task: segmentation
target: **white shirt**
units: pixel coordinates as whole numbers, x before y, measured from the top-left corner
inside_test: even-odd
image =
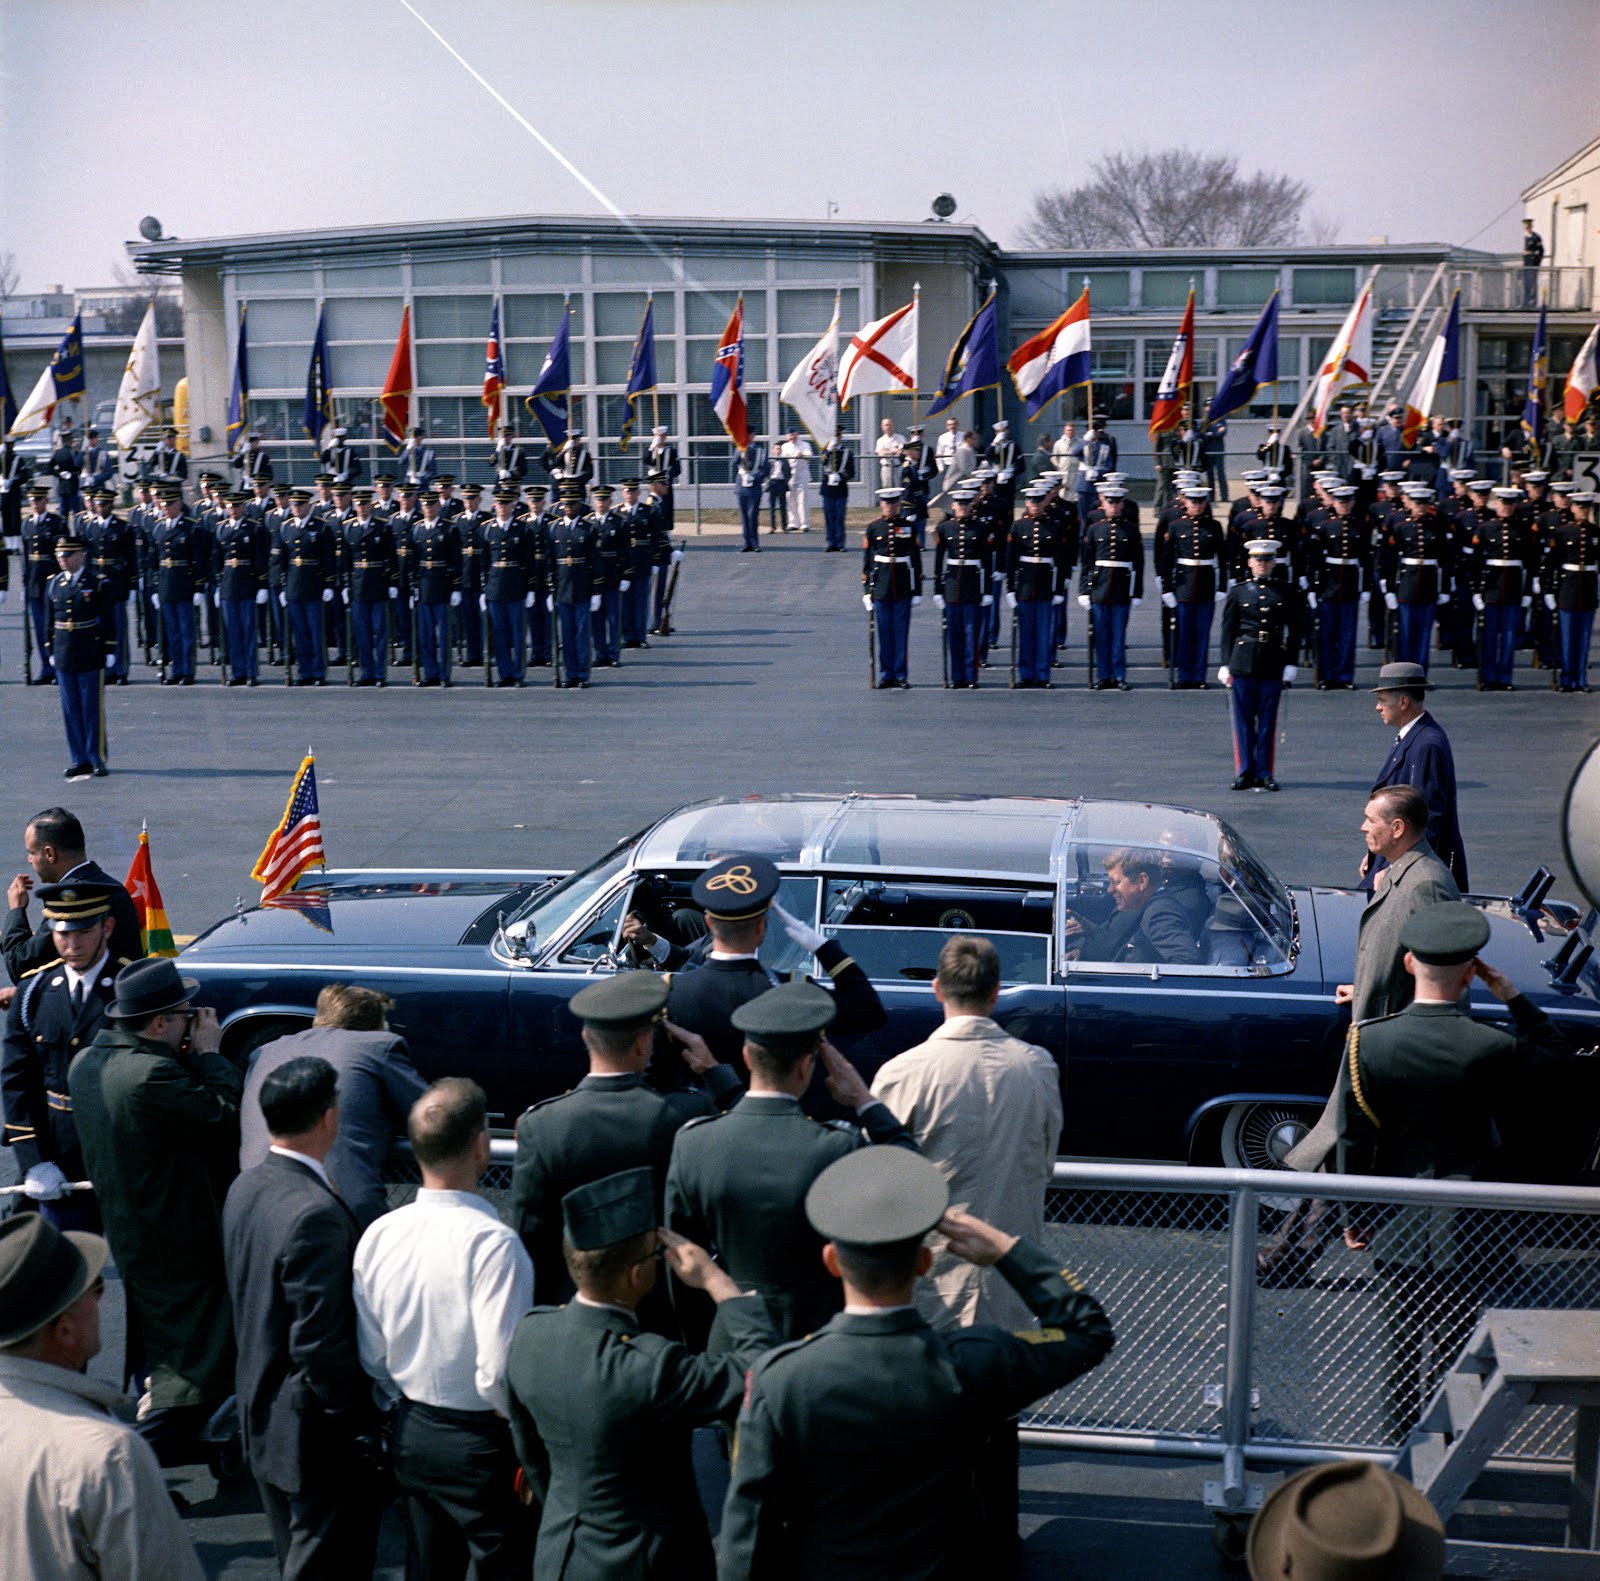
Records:
[[[898,456],[905,443],[904,437],[897,432],[891,432],[876,439],[875,452],[879,457]]]
[[[1402,741],[1420,721],[1422,716],[1420,713],[1398,729],[1397,740]]]
[[[939,435],[935,448],[936,459],[947,467],[953,459],[961,437],[959,432],[947,430]]]
[[[70,994],[76,993],[80,984],[91,986],[106,966],[109,956],[109,950],[105,950],[85,972],[79,973],[63,960],[62,964]]]
[[[313,1171],[331,1191],[335,1190],[333,1183],[326,1170],[322,1161],[306,1154],[274,1143],[269,1145],[268,1152],[296,1161]]]
[[[804,440],[786,442],[781,449],[781,457],[791,463],[791,487],[800,487],[811,481],[811,463],[813,452],[808,442]]]
[[[506,1411],[505,1364],[513,1330],[533,1304],[533,1269],[519,1238],[477,1193],[421,1188],[413,1202],[377,1219],[362,1236],[353,1261],[360,1359],[382,1395],[465,1411]]]

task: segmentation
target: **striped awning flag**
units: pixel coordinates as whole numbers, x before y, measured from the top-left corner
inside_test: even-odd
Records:
[[[269,838],[251,873],[252,878],[262,883],[262,904],[291,889],[302,872],[313,866],[326,867],[317,795],[313,756],[308,753],[297,771],[283,817]]]

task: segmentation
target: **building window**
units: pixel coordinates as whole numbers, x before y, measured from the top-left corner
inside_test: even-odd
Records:
[[[501,276],[503,285],[550,285],[576,288],[576,283],[582,279],[582,261],[576,254],[545,252],[503,255],[501,261]]]
[[[315,332],[318,304],[311,298],[290,299],[246,300],[247,333],[253,358],[256,346],[274,343],[298,343],[309,347]]]
[[[1217,273],[1216,306],[1222,307],[1262,308],[1279,284],[1277,270],[1223,269]]]
[[[1191,283],[1196,288],[1197,301],[1203,297],[1204,282],[1201,273],[1191,270],[1166,270],[1144,269],[1141,278],[1143,308],[1177,309],[1181,311],[1186,304]]]
[[[1293,300],[1297,307],[1338,307],[1353,304],[1356,294],[1356,271],[1353,267],[1306,267],[1293,269]]]
[[[1076,300],[1075,285],[1080,291],[1086,279],[1089,286],[1092,310],[1125,309],[1130,305],[1130,276],[1127,270],[1088,271],[1084,276],[1068,273],[1066,293],[1070,300]],[[1068,303],[1064,303],[1054,316],[1058,316]]]
[[[416,297],[413,307],[413,327],[416,340],[447,340],[465,337],[477,340],[480,352],[487,336],[494,299],[487,295],[437,295]]]
[[[1129,420],[1134,416],[1135,387],[1134,376],[1134,360],[1135,342],[1130,338],[1104,338],[1092,343],[1091,372],[1095,409],[1106,412],[1113,421]]]
[[[502,300],[502,330],[506,340],[535,338],[547,342],[553,337],[560,325],[566,300],[562,294],[508,294]],[[581,312],[575,312],[574,332],[581,328]]]
[[[684,300],[685,328],[687,334],[720,336],[733,312],[738,296],[737,291],[713,296],[687,290]],[[764,335],[767,325],[767,294],[764,286],[757,285],[747,290],[744,299],[744,330],[748,352],[752,336]]]
[[[647,302],[652,300],[647,294],[631,292],[595,293],[593,300],[594,318],[594,333],[597,337],[626,336],[630,341],[637,336],[642,325]],[[654,295],[652,321],[658,344],[662,336],[673,333],[676,326],[676,297],[669,293]]]

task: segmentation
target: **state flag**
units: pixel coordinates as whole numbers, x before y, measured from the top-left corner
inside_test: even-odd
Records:
[[[1279,293],[1274,291],[1240,353],[1235,357],[1206,410],[1205,423],[1210,425],[1249,405],[1260,388],[1278,382],[1278,317]]]
[[[1435,408],[1440,390],[1459,381],[1459,290],[1453,294],[1444,325],[1431,344],[1407,401],[1401,432],[1403,445],[1409,450],[1415,446]]]
[[[408,303],[403,307],[401,324],[396,345],[379,399],[383,414],[384,440],[392,452],[399,453],[405,446],[410,424],[410,397],[414,388],[410,317],[410,307]]]
[[[1579,351],[1565,382],[1563,403],[1564,415],[1568,423],[1575,424],[1582,419],[1600,384],[1600,324],[1590,332]],[[4,372],[0,371],[0,381]]]
[[[497,300],[493,305],[485,352],[485,372],[481,400],[486,410],[488,435],[491,439],[495,438],[501,422],[503,393],[505,388],[505,371],[500,338],[500,305]]]
[[[840,302],[836,293],[832,319],[823,334],[790,373],[780,392],[781,401],[793,409],[803,427],[818,446],[824,447],[832,443],[839,424],[838,345]]]
[[[112,426],[112,434],[118,446],[125,450],[130,449],[144,431],[158,420],[161,381],[154,302],[147,309],[133,343],[118,392]]]
[[[992,291],[989,297],[959,335],[950,353],[941,386],[926,414],[930,418],[937,416],[964,396],[999,386],[1000,364],[996,298]]]
[[[1159,384],[1149,423],[1149,436],[1152,441],[1179,427],[1183,407],[1191,402],[1193,385],[1195,292],[1191,285],[1184,315]]]
[[[1023,343],[1012,354],[1007,364],[1019,396],[1023,399],[1030,421],[1034,421],[1047,405],[1066,390],[1088,384],[1091,376],[1091,342],[1090,293],[1087,284],[1077,301],[1044,330]]]
[[[732,443],[742,450],[748,446],[749,438],[746,401],[744,391],[744,352],[742,332],[743,300],[741,295],[716,349],[709,394],[711,404]]]
[[[6,430],[7,438],[21,438],[46,428],[54,419],[56,407],[63,400],[83,396],[86,389],[82,345],[80,313],[74,320],[30,394]]]
[[[543,364],[529,394],[524,401],[524,406],[541,426],[551,446],[558,449],[566,443],[569,431],[569,400],[571,383],[570,358],[570,302],[563,306],[563,315]]]
[[[853,397],[879,393],[915,393],[917,384],[919,298],[915,293],[912,301],[883,318],[864,325],[849,340],[839,364],[838,386],[840,407],[848,407]]]

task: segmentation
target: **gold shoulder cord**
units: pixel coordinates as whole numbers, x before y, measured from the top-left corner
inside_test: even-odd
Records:
[[[1381,1123],[1365,1097],[1361,1081],[1358,1056],[1359,1044],[1359,1026],[1351,1025],[1348,1041],[1348,1065],[1352,1091],[1360,1108],[1375,1128],[1381,1129]]]

